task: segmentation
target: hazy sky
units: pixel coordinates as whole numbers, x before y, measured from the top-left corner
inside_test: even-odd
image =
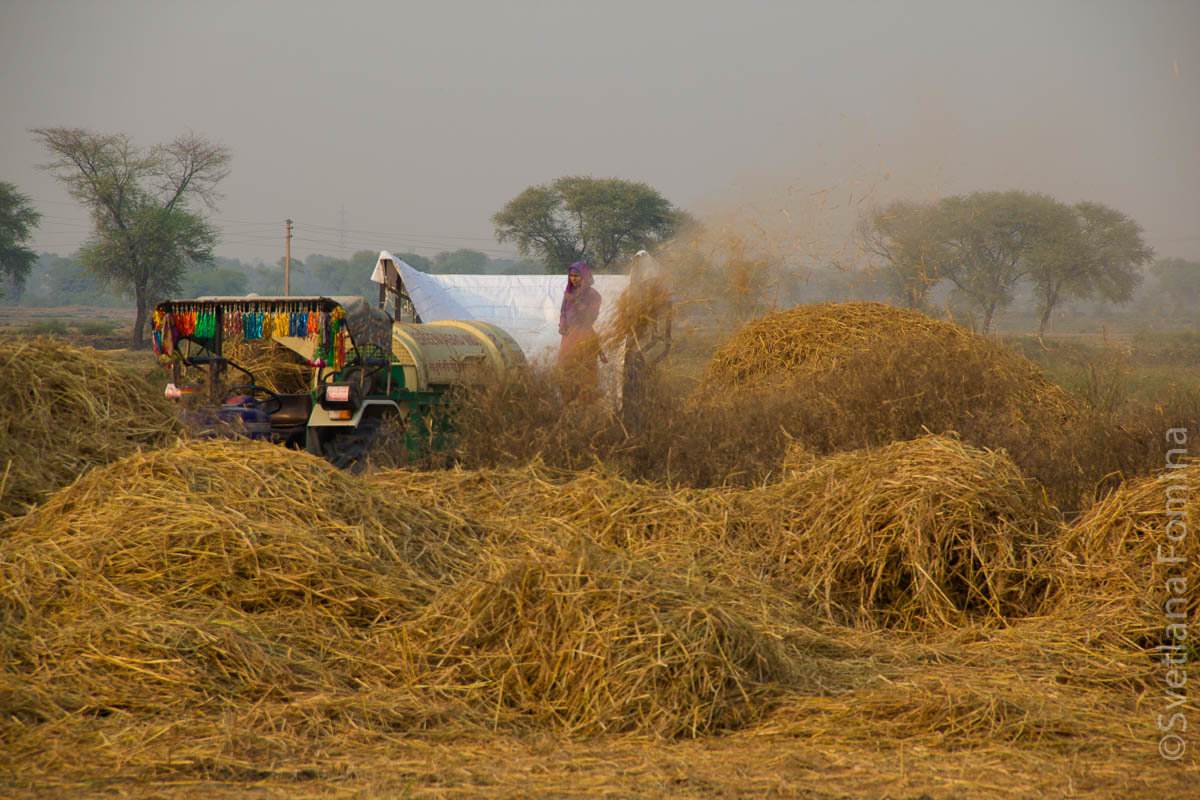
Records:
[[[293,256],[387,249],[434,253],[466,246],[500,257],[514,252],[493,238],[490,216],[523,188],[572,173],[646,181],[674,203],[699,215],[782,212],[789,203],[828,189],[851,205],[902,197],[916,200],[980,189],[1040,190],[1067,202],[1094,199],[1138,219],[1160,255],[1200,259],[1200,0],[871,2],[636,0],[452,2],[355,1],[240,2],[0,0],[0,180],[15,183],[45,216],[33,247],[67,254],[89,235],[88,218],[53,178],[35,168],[47,158],[28,132],[32,127],[67,126],[127,134],[146,146],[192,131],[229,145],[234,159],[214,221],[224,235],[219,254],[275,262],[283,253],[284,218],[295,220]]]

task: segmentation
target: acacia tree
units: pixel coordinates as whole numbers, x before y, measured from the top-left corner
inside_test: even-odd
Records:
[[[547,184],[526,188],[492,217],[497,241],[515,243],[522,256],[539,258],[550,271],[561,271],[574,261],[585,260],[598,272],[608,271],[641,249],[652,249],[671,237],[686,216],[647,184],[613,178],[603,179],[581,176],[565,176]]]
[[[1200,263],[1179,258],[1165,258],[1157,261],[1150,267],[1149,272],[1153,277],[1158,290],[1168,299],[1170,311],[1178,315],[1192,313],[1192,319],[1196,319],[1200,314],[1195,313],[1200,307]]]
[[[1038,300],[1039,322],[1038,337],[1043,336],[1054,308],[1065,299],[1099,297],[1114,302],[1128,302],[1141,279],[1140,267],[1152,260],[1153,250],[1143,241],[1141,225],[1122,213],[1099,203],[1081,202],[1070,209],[1075,222],[1074,228],[1066,231],[1052,231],[1042,238],[1040,247],[1030,260],[1028,276]]]
[[[1053,308],[1066,298],[1098,296],[1118,302],[1128,300],[1138,281],[1137,267],[1149,260],[1150,252],[1141,239],[1141,227],[1123,215],[1096,203],[1081,203],[1072,207],[1043,194],[1012,191],[975,193],[945,198],[930,206],[898,202],[865,218],[859,229],[864,248],[882,260],[884,269],[909,305],[919,305],[932,285],[949,280],[957,294],[982,314],[982,331],[988,332],[997,311],[1012,303],[1015,286],[1027,280],[1039,301],[1039,336],[1043,334]]]
[[[920,308],[925,307],[930,289],[944,278],[946,254],[944,244],[937,228],[937,217],[932,206],[897,200],[882,209],[875,209],[860,221],[857,232],[863,249],[882,260],[884,276],[889,292],[907,307]]]
[[[189,266],[211,263],[217,233],[202,216],[190,210],[189,202],[196,199],[209,209],[215,209],[216,185],[228,174],[229,149],[192,134],[146,149],[138,147],[125,134],[100,134],[77,128],[41,128],[31,131],[51,154],[51,161],[41,166],[65,184],[70,194],[91,211],[96,233],[80,251],[80,261],[88,270],[134,297],[136,312],[132,341],[135,348],[144,342],[145,325],[153,303],[178,290]]]
[[[0,181],[0,276],[4,277],[19,296],[38,256],[25,245],[42,216],[35,211],[29,198],[20,193],[15,185]],[[4,287],[0,285],[0,297],[4,297]]]
[[[1002,192],[981,192],[946,198],[938,203],[939,228],[948,256],[943,272],[959,294],[982,314],[982,332],[989,331],[996,312],[1011,304],[1017,284],[1037,266],[1079,249],[1077,220],[1070,208],[1046,195],[1015,191]]]

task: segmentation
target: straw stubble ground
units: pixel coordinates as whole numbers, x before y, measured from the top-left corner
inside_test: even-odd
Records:
[[[0,793],[17,797],[998,797],[1192,797],[1200,775],[1193,753],[1173,764],[1158,756],[1155,716],[1163,711],[1162,670],[1150,657],[1162,596],[1144,560],[1164,535],[1159,483],[1129,482],[1072,524],[1047,503],[1045,492],[1007,457],[951,436],[924,436],[823,456],[795,447],[764,481],[738,487],[688,488],[623,478],[610,465],[563,471],[535,461],[501,469],[389,471],[351,478],[306,455],[253,444],[189,443],[133,455],[89,474],[0,531],[0,747]]]

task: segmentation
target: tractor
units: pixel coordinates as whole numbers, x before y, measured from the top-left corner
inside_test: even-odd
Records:
[[[497,382],[526,362],[517,341],[498,327],[480,321],[396,322],[384,307],[373,307],[359,297],[265,297],[249,296],[166,300],[154,310],[154,345],[160,362],[173,370],[165,394],[182,402],[184,419],[203,436],[237,435],[269,441],[317,454],[339,467],[354,470],[364,467],[369,450],[385,432],[402,436],[408,459],[414,460],[445,446],[450,428],[449,405],[455,389]],[[311,379],[304,391],[278,392],[264,386],[253,370],[226,351],[231,340],[274,341],[291,351],[299,362],[311,368]]]

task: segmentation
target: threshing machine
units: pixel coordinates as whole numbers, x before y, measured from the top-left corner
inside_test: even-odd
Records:
[[[455,387],[487,385],[526,362],[517,341],[496,326],[476,321],[396,322],[385,309],[373,307],[359,297],[282,297],[219,297],[163,301],[154,313],[154,342],[160,361],[173,369],[173,379],[166,392],[177,399],[193,398],[186,413],[202,431],[217,435],[230,432],[309,450],[342,468],[362,466],[369,448],[390,422],[401,435],[411,458],[439,448],[448,430],[448,403]],[[312,369],[311,383],[305,392],[280,393],[266,388],[250,368],[228,354],[230,341],[272,340],[287,348]]]

